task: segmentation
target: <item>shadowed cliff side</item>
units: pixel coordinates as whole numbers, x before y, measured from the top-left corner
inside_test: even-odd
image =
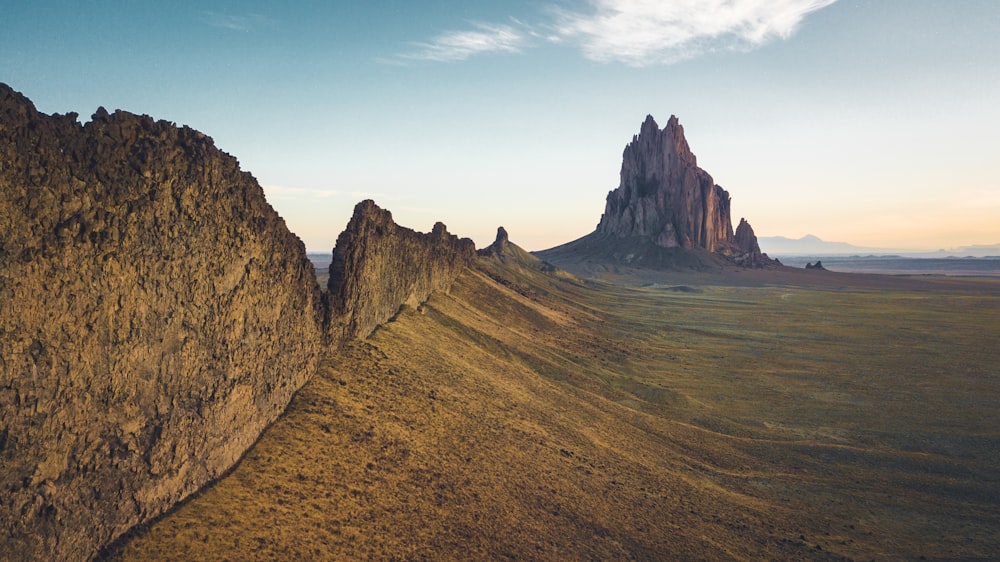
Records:
[[[268,424],[279,416],[295,392],[315,370],[321,339],[320,293],[302,244],[267,202],[257,181],[201,132],[144,116],[99,109],[87,125],[79,125],[75,114],[44,116],[23,96],[0,83],[0,468],[0,560],[89,559],[104,545],[134,525],[154,517],[232,466]]]
[[[370,199],[358,204],[348,225],[338,238],[333,253],[328,284],[327,331],[331,342],[336,345],[358,337],[365,338],[379,325],[393,317],[403,304],[416,305],[426,300],[432,291],[446,289],[463,269],[472,264],[476,257],[474,242],[448,233],[444,224],[436,222],[431,233],[419,233],[394,223],[390,212],[380,208]]]

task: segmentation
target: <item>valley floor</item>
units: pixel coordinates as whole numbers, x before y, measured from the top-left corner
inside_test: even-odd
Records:
[[[988,558],[1000,551],[1000,380],[995,347],[1000,335],[1000,281],[942,282],[834,275],[822,281],[792,273],[745,272],[724,277],[675,275],[637,286],[614,285],[543,273],[529,264],[482,259],[480,268],[463,273],[448,294],[437,294],[417,309],[407,308],[369,338],[330,354],[318,372],[231,474],[118,546],[108,557],[123,560],[450,559],[813,559]]]

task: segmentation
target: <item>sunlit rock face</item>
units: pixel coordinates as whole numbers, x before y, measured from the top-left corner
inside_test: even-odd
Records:
[[[320,293],[303,245],[266,201],[258,182],[201,132],[148,117],[100,109],[85,126],[72,115],[44,115],[20,94],[0,84],[0,560],[85,560],[132,526],[156,516],[232,466],[314,371],[321,343]]]
[[[379,207],[369,199],[358,204],[349,223],[336,242],[329,271],[327,321],[328,338],[334,345],[359,337],[366,337],[379,325],[392,318],[403,304],[415,305],[425,301],[433,291],[446,290],[458,274],[477,258],[473,240],[449,234],[444,224],[436,223],[430,233],[420,233],[396,224],[390,212]]]
[[[619,187],[608,194],[605,211],[596,230],[598,234],[621,238],[635,238],[649,241],[662,248],[700,249],[730,257],[742,265],[754,266],[762,264],[759,247],[748,224],[739,242],[734,234],[730,216],[730,196],[705,170],[701,169],[684,136],[684,130],[675,116],[671,116],[666,126],[661,130],[652,116],[647,116],[638,133],[624,150]]]

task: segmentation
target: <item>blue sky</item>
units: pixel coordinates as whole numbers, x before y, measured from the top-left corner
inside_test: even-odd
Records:
[[[0,77],[47,113],[75,111],[86,121],[98,106],[143,113],[202,130],[260,180],[271,202],[312,251],[329,251],[357,201],[372,197],[402,224],[425,231],[438,220],[484,247],[503,224],[515,242],[529,249],[547,248],[589,233],[599,220],[607,192],[617,186],[621,152],[649,113],[662,125],[676,113],[701,166],[732,194],[734,223],[746,216],[759,235],[814,236],[866,246],[905,249],[931,249],[1000,242],[1000,102],[1000,1],[673,0],[358,2],[0,1]]]

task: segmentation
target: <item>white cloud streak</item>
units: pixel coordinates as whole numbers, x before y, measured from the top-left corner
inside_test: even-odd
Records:
[[[205,13],[205,17],[208,24],[218,28],[241,32],[249,32],[263,25],[268,21],[266,17],[259,14],[224,14],[209,11]]]
[[[489,53],[520,53],[526,48],[538,45],[541,37],[551,44],[576,45],[587,59],[602,62],[616,62],[636,67],[674,63],[717,51],[748,51],[777,39],[786,39],[793,35],[807,15],[832,4],[838,0],[590,0],[590,10],[582,12],[552,6],[549,11],[554,21],[537,26],[546,33],[538,33],[528,24],[512,18],[513,25],[474,24],[474,30],[446,32],[425,43],[415,43],[416,51],[399,55],[397,59],[442,62],[463,61],[477,55]]]
[[[556,19],[555,29],[557,37],[577,42],[588,59],[603,62],[619,62],[636,67],[658,64],[670,64],[718,50],[750,50],[776,39],[786,39],[795,33],[805,16],[812,12],[833,4],[837,0],[594,0],[588,14],[555,9]]]
[[[399,56],[403,59],[439,62],[462,61],[476,55],[491,53],[519,53],[527,44],[528,37],[525,32],[509,25],[499,25],[480,23],[474,23],[475,30],[445,32],[424,43],[415,43],[416,50]]]

